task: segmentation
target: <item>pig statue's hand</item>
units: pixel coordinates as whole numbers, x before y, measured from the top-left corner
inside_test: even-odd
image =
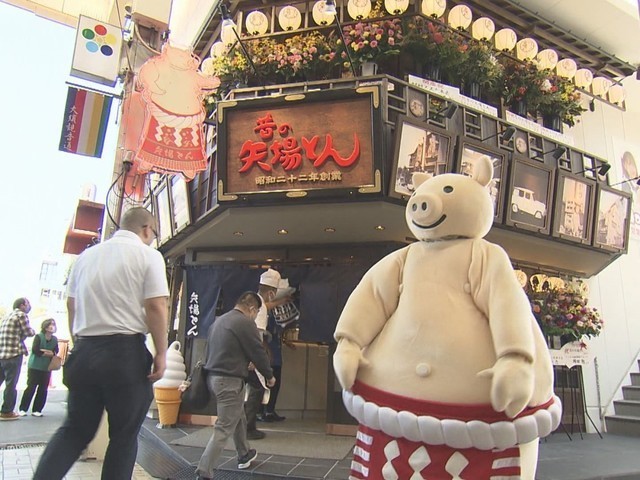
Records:
[[[534,391],[534,369],[531,361],[518,354],[509,354],[499,358],[491,369],[479,372],[479,376],[488,377],[492,379],[490,395],[493,409],[500,412],[504,412],[508,417],[513,418],[525,408],[531,399]]]
[[[350,390],[354,383],[358,369],[362,365],[368,365],[368,361],[363,357],[362,350],[355,342],[345,338],[341,338],[338,343],[336,351],[333,358],[334,369],[339,382],[344,390]]]

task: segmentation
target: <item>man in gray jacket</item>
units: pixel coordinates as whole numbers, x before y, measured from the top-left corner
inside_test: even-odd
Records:
[[[208,333],[207,357],[205,367],[208,373],[207,382],[209,389],[216,397],[218,417],[214,427],[214,433],[207,445],[196,469],[200,479],[209,479],[213,477],[214,467],[229,438],[232,434],[238,457],[238,469],[246,469],[257,456],[256,450],[251,449],[246,437],[247,422],[243,407],[245,385],[250,363],[264,376],[269,387],[275,385],[275,380],[266,351],[262,345],[259,333],[255,323],[255,319],[262,304],[260,297],[254,292],[245,292],[239,297],[233,310],[217,318]]]

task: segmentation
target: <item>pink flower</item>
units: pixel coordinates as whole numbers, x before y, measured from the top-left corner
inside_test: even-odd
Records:
[[[376,48],[378,46],[378,42],[376,40],[372,40],[370,43],[371,48]]]

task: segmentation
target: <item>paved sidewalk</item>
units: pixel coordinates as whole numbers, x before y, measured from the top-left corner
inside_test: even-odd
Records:
[[[30,480],[37,465],[40,456],[44,450],[44,445],[24,448],[18,445],[17,448],[6,448],[0,450],[0,480]],[[65,478],[67,480],[86,480],[101,479],[102,462],[94,460],[77,461]],[[154,478],[149,475],[137,464],[132,477],[133,480],[145,480]]]
[[[30,415],[11,421],[0,421],[0,480],[30,480],[46,442],[62,423],[66,413],[66,388],[57,386],[49,389],[47,402],[43,411],[43,417],[34,417]],[[78,460],[65,478],[69,480],[89,480],[100,479],[101,475],[102,462],[94,459]],[[136,480],[150,479],[154,478],[145,472],[141,466],[137,465],[132,478]],[[21,375],[18,393],[18,402],[21,397],[26,375]],[[54,377],[54,386],[62,383]],[[0,400],[4,389],[0,388]]]

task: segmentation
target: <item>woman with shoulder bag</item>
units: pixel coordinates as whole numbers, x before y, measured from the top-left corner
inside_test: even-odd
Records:
[[[35,392],[35,399],[33,403],[32,415],[38,417],[42,417],[42,411],[46,403],[48,388],[51,376],[51,370],[59,368],[58,345],[58,340],[55,335],[56,329],[56,324],[54,319],[50,318],[43,321],[41,327],[41,332],[34,337],[31,353],[28,362],[27,387],[24,392],[21,401],[19,409],[19,416],[25,416],[26,415]],[[57,368],[52,368],[52,358],[56,363]]]

